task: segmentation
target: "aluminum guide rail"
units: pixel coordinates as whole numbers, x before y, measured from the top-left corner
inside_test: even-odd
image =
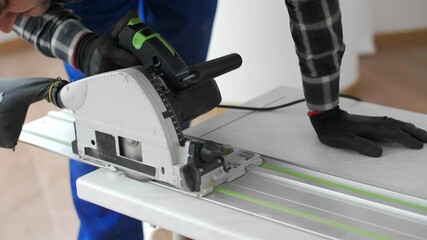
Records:
[[[215,194],[208,195],[206,198],[218,203],[238,209],[302,229],[335,238],[348,239],[427,239],[427,210],[408,208],[402,209],[394,203],[390,204],[383,199],[410,204],[423,208],[427,206],[426,200],[411,198],[412,202],[407,202],[404,197],[396,193],[387,192],[388,197],[381,190],[377,191],[374,189],[364,190],[365,186],[339,179],[327,180],[329,176],[322,178],[315,177],[316,172],[306,170],[301,168],[297,170],[288,168],[280,160],[264,157],[265,164],[260,167],[254,167],[244,176],[230,183],[224,184],[215,189]],[[348,190],[342,190],[344,186],[352,190],[356,190],[361,193],[346,194]],[[364,193],[369,193],[376,197],[367,197]],[[321,180],[328,184],[321,186]],[[276,166],[274,170],[268,169],[272,166]],[[331,187],[332,183],[338,187]],[[299,182],[298,178],[305,180]],[[282,172],[288,172],[290,175]]]
[[[264,163],[259,167],[250,167],[245,175],[229,183],[223,184],[215,188],[214,192],[206,196],[205,200],[241,211],[326,238],[337,239],[427,239],[427,200],[356,182],[336,177],[295,165],[285,161],[263,156]],[[72,152],[70,143],[74,138],[72,113],[68,111],[51,112],[45,117],[25,125],[20,140],[72,158],[77,158]]]

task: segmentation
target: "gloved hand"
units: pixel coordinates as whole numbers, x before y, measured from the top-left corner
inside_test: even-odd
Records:
[[[399,143],[409,148],[416,149],[422,149],[423,143],[427,143],[427,132],[421,129],[417,128],[412,124],[386,117],[373,117],[350,114],[342,110],[338,106],[330,110],[312,115],[308,114],[320,141],[326,145],[337,148],[341,148],[354,150],[364,155],[375,157],[380,157],[382,154],[382,148],[373,141],[390,141]]]
[[[60,90],[69,83],[60,79],[38,78],[28,78],[26,79],[16,79],[0,80],[0,147],[5,148],[14,148],[18,141],[27,113],[28,109],[31,104],[44,99],[51,102],[57,106],[61,107],[60,101],[58,101],[58,95]]]
[[[139,62],[133,54],[119,47],[118,35],[122,29],[126,27],[131,18],[137,17],[137,11],[130,11],[120,20],[106,32],[101,36],[99,36],[94,33],[88,33],[82,36],[76,46],[74,51],[72,64],[83,72],[88,76],[108,71],[134,66],[139,64]]]

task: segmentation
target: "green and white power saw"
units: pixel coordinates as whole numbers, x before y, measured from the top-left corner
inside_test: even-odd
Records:
[[[244,174],[247,166],[251,164],[261,164],[261,158],[256,155],[242,154],[240,149],[210,141],[189,138],[182,133],[181,125],[211,110],[221,102],[221,95],[214,78],[240,67],[242,60],[238,54],[232,54],[192,66],[187,66],[174,49],[157,33],[137,19],[132,19],[119,35],[120,46],[132,52],[139,59],[141,66],[117,70],[96,75],[71,83],[58,79],[37,78],[0,81],[0,147],[15,148],[30,104],[45,99],[59,107],[72,110],[75,117],[75,139],[72,143],[73,152],[79,156],[78,160],[97,166],[120,171],[133,178],[157,180],[194,193],[200,196],[207,194],[216,186],[226,181],[230,181]]]

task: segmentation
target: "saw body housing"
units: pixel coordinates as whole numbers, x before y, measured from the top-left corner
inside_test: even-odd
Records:
[[[185,99],[188,94],[182,91],[175,96],[168,89],[161,77],[148,72],[142,67],[135,67],[101,74],[68,84],[60,93],[61,100],[64,107],[73,110],[75,117],[75,129],[76,139],[73,143],[73,151],[85,162],[94,165],[121,171],[132,178],[142,180],[147,179],[160,181],[202,196],[212,191],[213,187],[236,178],[244,173],[244,168],[250,164],[261,164],[260,156],[243,154],[238,149],[212,142],[188,138],[182,134],[181,126],[181,118],[176,115],[173,104],[178,104],[176,99]],[[197,99],[201,105],[212,105],[202,112],[192,113],[192,115],[199,115],[213,108],[220,102],[203,99]],[[179,105],[185,105],[186,100],[182,100]],[[216,84],[213,80],[210,84]]]
[[[189,138],[183,135],[181,125],[211,110],[221,103],[221,95],[214,78],[240,67],[242,63],[241,56],[235,53],[191,66],[187,66],[174,49],[157,33],[138,19],[132,19],[127,26],[118,35],[119,45],[131,52],[137,57],[142,65],[99,74],[69,83],[60,79],[22,79],[18,81],[0,81],[0,147],[13,148],[16,144],[24,122],[28,107],[34,102],[44,99],[61,108],[72,110],[75,116],[75,139],[72,144],[74,154],[78,155],[80,160],[93,165],[121,171],[130,177],[141,180],[148,179],[160,181],[202,196],[210,191],[217,185],[243,175],[248,164],[260,164],[261,159],[255,154],[248,154],[238,149],[209,141]]]

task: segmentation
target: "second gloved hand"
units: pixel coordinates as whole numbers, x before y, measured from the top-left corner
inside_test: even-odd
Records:
[[[310,119],[320,141],[326,145],[334,147],[354,150],[362,154],[373,157],[378,157],[382,155],[382,148],[373,141],[390,141],[399,143],[409,148],[416,149],[422,149],[423,143],[427,143],[427,132],[421,129],[417,128],[412,124],[386,117],[373,117],[350,114],[342,110],[338,106],[330,110],[310,116]]]
[[[128,22],[131,18],[137,17],[137,13],[133,11],[128,13],[119,21],[106,32],[100,36],[94,33],[88,33],[82,36],[76,46],[73,56],[73,65],[88,76],[108,71],[134,66],[139,64],[139,62],[133,54],[121,48],[117,37],[120,31],[127,26]]]

